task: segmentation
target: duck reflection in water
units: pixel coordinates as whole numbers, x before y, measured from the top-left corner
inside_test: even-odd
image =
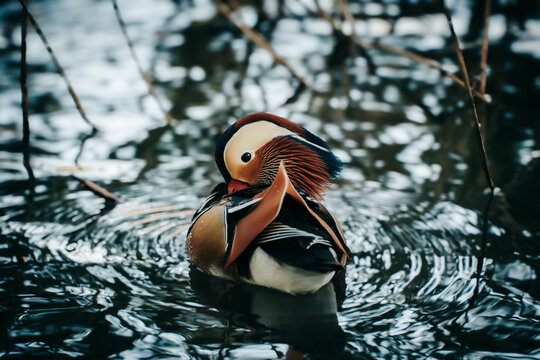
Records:
[[[330,150],[324,141],[300,126],[286,119],[266,113],[255,113],[240,119],[222,134],[216,146],[215,161],[226,182],[218,185],[193,218],[186,242],[186,250],[193,263],[207,273],[238,282],[245,282],[274,289],[291,294],[301,294],[314,293],[329,283],[336,273],[342,270],[350,256],[341,227],[331,212],[320,203],[325,190],[341,169],[341,162]]]
[[[232,328],[250,328],[253,332],[253,341],[263,343],[287,343],[289,347],[286,355],[286,359],[300,359],[307,355],[311,358],[331,359],[340,358],[346,343],[344,332],[338,323],[337,314],[345,295],[344,270],[338,272],[332,281],[316,292],[307,294],[294,295],[259,286],[254,286],[246,283],[234,284],[206,273],[193,266],[190,272],[191,286],[201,303],[227,313]]]

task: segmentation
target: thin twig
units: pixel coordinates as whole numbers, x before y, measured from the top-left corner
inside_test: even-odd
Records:
[[[275,63],[280,64],[286,67],[289,71],[304,87],[308,87],[306,82],[285,59],[279,56],[264,37],[243,23],[243,21],[233,14],[230,8],[219,0],[213,0],[217,8],[222,14],[228,18],[230,22],[234,25],[253,41],[256,45],[262,48],[268,52],[272,57]]]
[[[170,114],[165,108],[162,103],[152,83],[153,83],[152,77],[145,71],[144,71],[134,47],[134,45],[127,31],[127,28],[120,11],[118,4],[116,0],[111,0],[112,2],[115,14],[123,35],[128,46],[132,57],[141,76],[147,85],[149,94],[154,98],[159,108],[164,115],[167,125],[173,125],[174,120]]]
[[[356,45],[363,49],[367,49],[376,48],[380,50],[418,62],[435,69],[441,72],[445,76],[451,79],[454,83],[467,90],[466,83],[454,74],[444,69],[442,65],[436,61],[425,57],[410,51],[398,48],[376,41],[369,43],[363,42],[356,36],[352,37],[344,33],[342,29],[336,25],[335,21],[324,11],[317,0],[314,1],[321,17],[327,21],[331,26],[333,30],[343,36],[352,38]],[[474,96],[486,103],[491,103],[491,100],[485,96],[485,94],[474,91]]]
[[[356,37],[356,32],[354,24],[354,18],[352,14],[349,9],[348,4],[346,0],[337,0],[339,10],[339,14],[344,18],[347,23],[349,23],[351,33],[351,37]],[[315,1],[318,3],[318,0]]]
[[[20,71],[21,102],[23,121],[23,137],[22,142],[23,164],[27,172],[30,182],[35,182],[35,177],[30,162],[30,141],[29,112],[28,110],[29,106],[27,80],[27,64],[26,60],[27,44],[26,40],[27,34],[27,25],[28,21],[27,16],[23,11],[21,23],[21,48]]]
[[[480,78],[480,86],[479,93],[484,96],[486,89],[487,77],[486,70],[488,50],[488,29],[489,19],[491,8],[491,0],[486,0],[484,11],[484,24],[482,38],[482,47],[481,60],[480,71],[481,69]]]
[[[441,64],[440,64],[434,60],[424,57],[408,50],[401,49],[385,44],[378,42],[372,43],[372,46],[384,51],[392,53],[399,56],[405,57],[411,60],[421,63],[430,67],[438,70],[444,75],[448,77],[460,86],[466,89],[466,85],[459,77],[452,73],[444,69]]]
[[[459,45],[459,41],[454,29],[450,12],[446,7],[443,0],[443,8],[451,33],[451,38],[455,48],[459,63],[465,83],[469,98],[470,99],[473,111],[477,135],[481,151],[483,162],[485,176],[492,193],[495,188],[490,172],[488,164],[486,150],[484,140],[481,129],[481,125],[476,106],[472,89],[470,83],[468,73],[462,51]]]
[[[65,72],[63,68],[59,62],[48,41],[45,35],[37,23],[35,19],[29,11],[26,5],[24,0],[19,0],[20,4],[21,4],[24,11],[46,48],[59,74],[61,75],[74,102],[76,107],[84,121],[92,127],[92,133],[96,133],[98,130],[95,126],[89,119],[86,113]]]
[[[89,180],[78,177],[74,175],[71,175],[74,179],[78,181],[82,184],[89,190],[98,196],[110,201],[120,202],[121,200],[113,194],[108,191],[100,186]]]
[[[80,143],[78,152],[74,159],[74,162],[77,167],[79,167],[79,161],[83,153],[84,148],[87,141],[92,138],[97,134],[94,130],[93,132],[92,132],[88,134],[83,134],[80,138]]]
[[[337,26],[337,25],[333,18],[328,14],[327,14],[321,6],[318,0],[314,0],[314,3],[320,16],[329,23],[332,28],[334,32],[336,32],[344,36],[348,36],[342,31],[342,28]],[[314,13],[313,12],[312,9],[310,12]]]
[[[455,83],[461,87],[467,90],[467,86],[464,81],[454,74],[444,69],[441,64],[434,60],[427,58],[415,53],[408,50],[401,49],[385,44],[378,42],[372,42],[371,46],[378,49],[398,55],[423,64],[427,66],[438,70],[445,76],[451,79]],[[473,91],[473,95],[484,102],[490,104],[491,100],[484,96],[486,95],[475,91]]]
[[[346,0],[338,0],[339,2],[340,8],[342,11],[346,21],[348,22],[351,29],[351,36],[354,45],[356,45],[360,52],[361,56],[365,58],[367,65],[368,71],[370,74],[374,74],[376,70],[375,64],[371,56],[367,51],[367,47],[361,42],[357,36],[354,23],[354,17],[349,8],[348,4]],[[320,11],[322,11],[322,9],[318,3],[318,0],[316,0],[316,4]],[[344,35],[342,30],[340,33]]]

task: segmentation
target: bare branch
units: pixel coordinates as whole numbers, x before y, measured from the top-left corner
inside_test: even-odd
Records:
[[[234,25],[253,41],[258,46],[270,53],[275,63],[285,66],[294,77],[300,82],[303,87],[308,87],[306,82],[285,59],[279,56],[264,37],[260,34],[243,23],[243,21],[234,14],[232,12],[230,8],[219,0],[214,0],[215,5],[220,12],[229,19],[233,25]]]
[[[377,49],[410,59],[411,60],[421,63],[427,66],[438,70],[445,76],[451,79],[454,83],[467,90],[465,82],[454,74],[444,69],[442,65],[436,61],[422,56],[411,51],[397,48],[377,41],[369,43],[362,42],[357,36],[353,36],[352,38],[356,45],[363,49],[377,48]],[[329,23],[334,31],[345,37],[352,37],[349,35],[345,34],[341,28],[337,26],[335,22],[320,6],[318,0],[314,0],[321,17]],[[484,95],[486,94],[473,91],[474,96],[486,103],[491,103],[491,100]]]
[[[421,63],[430,67],[438,70],[444,75],[448,77],[460,86],[466,89],[465,83],[459,77],[443,68],[442,65],[434,60],[427,58],[410,51],[402,49],[396,48],[392,46],[378,42],[374,42],[372,46],[381,50],[392,53],[399,56],[405,57],[411,60]]]
[[[398,55],[423,64],[427,66],[438,70],[445,76],[451,79],[454,83],[467,90],[467,87],[464,81],[454,74],[444,69],[442,65],[436,61],[422,56],[413,52],[407,50],[396,48],[392,46],[378,42],[373,42],[371,46],[378,49]],[[485,94],[473,91],[473,95],[484,102],[490,104],[492,99],[487,98]]]
[[[372,47],[401,56],[420,63],[440,71],[443,75],[451,79],[454,83],[467,90],[466,85],[464,81],[454,74],[444,69],[442,65],[436,61],[422,56],[408,50],[401,49],[385,44],[379,42],[370,43]],[[479,92],[473,91],[473,95],[484,102],[490,104],[492,100],[486,97],[485,98],[485,94],[480,94]]]
[[[126,25],[122,17],[118,4],[116,0],[111,0],[112,2],[116,17],[120,27],[123,35],[128,46],[132,57],[141,76],[147,85],[149,94],[154,98],[159,108],[164,115],[167,125],[173,124],[174,120],[170,114],[165,108],[162,103],[152,83],[153,83],[152,77],[145,71],[144,71],[134,47],[133,43],[131,39],[128,34]]]
[[[113,194],[108,191],[100,186],[89,180],[78,177],[74,175],[71,175],[74,179],[78,181],[82,184],[89,190],[98,196],[103,198],[108,201],[111,201],[120,202],[121,200]]]
[[[20,71],[21,102],[22,113],[23,117],[23,137],[22,142],[23,164],[27,172],[30,182],[35,182],[35,177],[30,162],[30,141],[29,112],[28,110],[29,106],[27,82],[27,67],[26,58],[27,44],[26,40],[28,19],[26,13],[23,12],[21,22],[21,48]]]
[[[95,126],[89,119],[86,113],[65,72],[63,68],[59,62],[48,41],[45,35],[37,23],[35,19],[29,11],[24,0],[19,0],[26,15],[42,41],[46,48],[59,74],[61,75],[74,102],[76,107],[84,121],[92,127],[92,133],[99,131]]]
[[[480,88],[479,93],[484,96],[485,93],[487,80],[486,71],[487,60],[488,50],[488,29],[489,19],[491,8],[491,0],[486,0],[484,12],[484,23],[482,39],[482,48],[480,70],[481,68],[480,79]]]
[[[314,0],[317,10],[320,16],[329,23],[333,30],[333,31],[338,33],[344,36],[348,35],[344,34],[341,27],[338,27],[333,18],[328,14],[327,14],[321,6],[318,0]]]
[[[490,172],[488,164],[486,150],[483,136],[481,130],[481,124],[479,119],[477,110],[472,89],[470,84],[469,77],[462,51],[460,47],[458,39],[454,29],[450,12],[443,3],[443,8],[451,33],[451,38],[454,45],[466,87],[471,103],[473,111],[479,143],[481,150],[483,162],[485,176],[492,193],[495,188]]]
[[[361,42],[357,36],[354,23],[354,18],[349,8],[346,0],[339,0],[340,8],[343,13],[346,20],[348,22],[351,29],[351,36],[353,43],[357,46],[362,57],[364,57],[366,61],[369,73],[371,74],[375,73],[376,69],[375,63],[370,55],[367,51],[367,47]]]

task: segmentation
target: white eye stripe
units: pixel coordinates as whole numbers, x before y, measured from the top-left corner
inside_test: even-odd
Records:
[[[298,135],[292,135],[292,137],[317,148],[322,150],[326,152],[330,152],[330,150],[326,148],[309,141],[302,137]]]

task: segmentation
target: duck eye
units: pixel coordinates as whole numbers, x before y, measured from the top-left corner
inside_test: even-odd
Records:
[[[241,156],[241,160],[245,163],[249,162],[252,156],[251,153],[247,152],[246,152]]]

